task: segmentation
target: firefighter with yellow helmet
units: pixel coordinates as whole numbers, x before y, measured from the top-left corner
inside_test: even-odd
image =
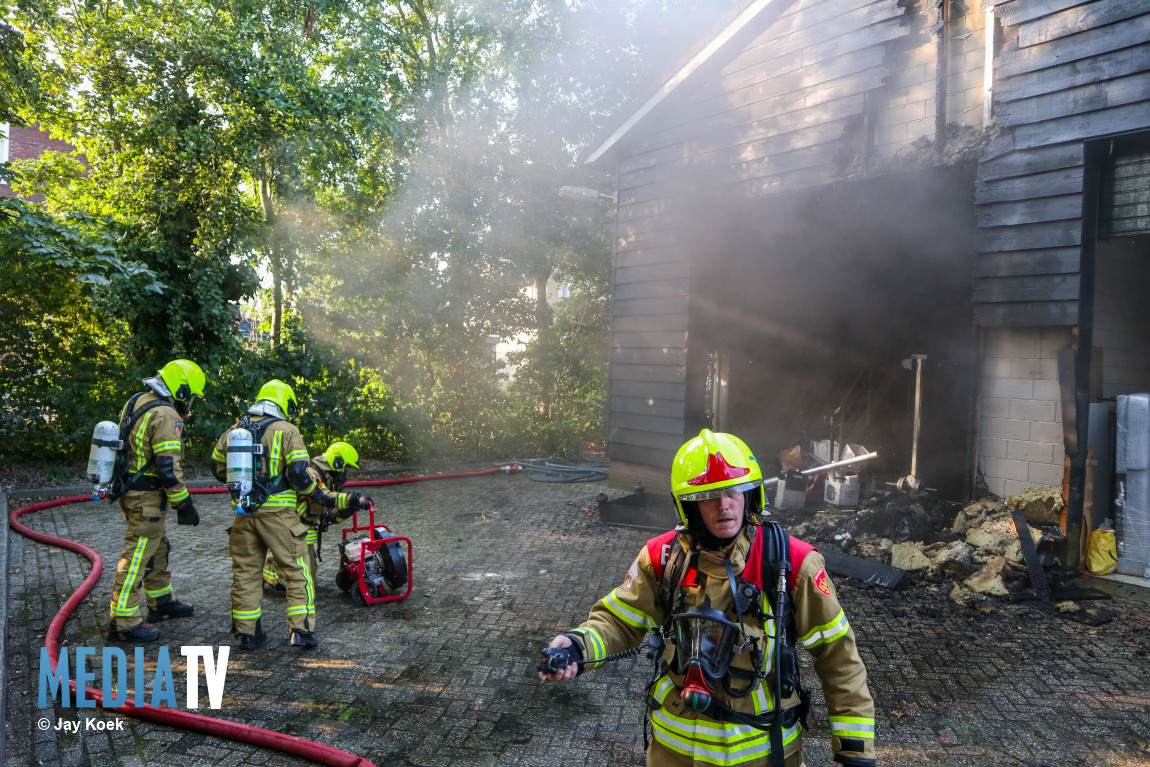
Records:
[[[679,448],[672,466],[672,491],[681,526],[649,541],[632,564],[622,584],[596,604],[584,624],[552,640],[539,670],[540,679],[564,683],[604,662],[607,656],[638,646],[647,632],[658,652],[657,670],[646,697],[651,735],[647,765],[748,765],[752,767],[798,767],[803,764],[802,735],[809,701],[799,676],[796,647],[800,642],[811,654],[826,699],[835,764],[844,767],[874,766],[874,708],[854,636],[817,549],[786,534],[778,524],[760,518],[766,500],[760,467],[748,447],[736,436],[705,430]]]
[[[154,622],[193,615],[194,607],[174,599],[168,562],[170,550],[165,518],[169,505],[176,510],[178,525],[197,525],[200,519],[182,477],[184,419],[189,416],[195,397],[203,396],[206,378],[201,368],[190,360],[178,359],[165,364],[154,376],[142,380],[147,390],[131,397],[120,413],[120,424],[127,437],[118,466],[118,501],[128,526],[112,589],[108,640],[136,642],[158,641],[160,633],[141,616],[141,606],[147,603],[147,621]]]
[[[356,510],[368,509],[372,502],[370,497],[356,491],[343,492],[343,487],[347,480],[347,469],[358,469],[358,452],[347,442],[335,441],[323,453],[311,459],[308,466],[308,473],[324,490],[336,494],[336,506],[332,509],[303,497],[299,499],[297,514],[308,527],[306,538],[308,564],[314,580],[317,569],[317,545],[322,535],[334,519],[345,520]],[[262,574],[266,585],[280,591],[285,590],[275,559],[269,550]]]
[[[232,626],[241,650],[252,650],[266,639],[261,620],[262,571],[267,553],[271,552],[279,566],[286,591],[290,645],[305,648],[317,646],[314,580],[307,561],[306,538],[308,527],[295,512],[302,498],[328,508],[335,508],[338,498],[328,493],[308,472],[309,455],[299,430],[292,422],[300,410],[292,386],[276,378],[263,384],[246,415],[219,437],[213,453],[216,478],[226,482],[229,454],[254,457],[252,483],[239,495],[233,494],[235,521],[229,531],[229,547],[233,563]]]

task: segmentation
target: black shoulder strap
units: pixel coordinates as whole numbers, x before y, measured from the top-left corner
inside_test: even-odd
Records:
[[[674,592],[682,576],[682,571],[687,555],[676,534],[673,539],[670,553],[660,581],[658,603],[663,609],[668,622],[673,608]]]
[[[125,453],[127,449],[127,440],[130,436],[131,430],[145,413],[155,408],[165,406],[175,410],[174,406],[165,399],[159,398],[148,402],[133,411],[134,404],[147,392],[141,392],[134,395],[125,406],[123,416],[121,420],[121,437],[125,442]]]

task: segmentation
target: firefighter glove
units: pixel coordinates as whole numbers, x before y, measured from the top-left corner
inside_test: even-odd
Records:
[[[195,526],[199,524],[199,515],[191,499],[187,498],[172,507],[177,511],[177,523],[180,525],[186,525]]]

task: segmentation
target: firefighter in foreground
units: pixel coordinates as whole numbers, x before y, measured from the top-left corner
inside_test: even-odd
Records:
[[[758,519],[765,500],[761,469],[746,445],[735,436],[704,430],[680,448],[672,466],[672,491],[682,525],[649,541],[632,564],[622,584],[596,604],[584,624],[552,640],[540,669],[539,678],[564,683],[608,656],[637,646],[648,631],[658,652],[656,673],[646,695],[653,738],[647,754],[647,765],[738,765],[793,767],[802,765],[802,730],[809,699],[798,678],[796,640],[812,654],[828,707],[834,763],[843,767],[874,766],[874,707],[853,634],[817,549],[787,535],[778,524]]]
[[[119,560],[112,590],[108,639],[113,641],[150,642],[160,639],[160,632],[144,621],[140,608],[146,601],[148,622],[192,616],[194,608],[173,598],[168,560],[170,546],[166,533],[166,513],[169,505],[176,510],[178,525],[198,525],[199,516],[183,480],[182,466],[184,418],[188,417],[195,397],[203,396],[206,379],[200,367],[192,361],[181,359],[168,362],[154,376],[142,380],[148,390],[132,396],[120,413],[121,428],[126,430],[125,460],[119,462],[119,504],[127,524],[123,551]]]
[[[347,468],[358,469],[358,454],[354,447],[345,442],[337,441],[332,443],[322,454],[311,459],[308,466],[309,475],[326,491],[336,494],[336,505],[333,509],[301,496],[297,510],[298,516],[308,527],[305,539],[307,548],[307,560],[313,580],[317,571],[317,545],[334,519],[345,520],[356,510],[368,510],[372,502],[369,497],[356,491],[342,492],[343,486],[347,480]],[[265,584],[279,591],[285,590],[274,556],[269,551],[263,569],[263,576]]]
[[[262,386],[247,414],[219,438],[213,452],[216,477],[226,483],[229,454],[251,456],[253,472],[247,488],[233,495],[235,522],[229,530],[229,545],[233,566],[232,609],[233,633],[237,635],[241,650],[251,650],[267,639],[261,623],[262,570],[268,551],[274,556],[285,584],[290,645],[305,648],[317,646],[314,581],[307,560],[305,536],[309,527],[295,513],[301,498],[331,509],[337,505],[336,497],[326,492],[308,472],[309,455],[298,428],[292,422],[300,410],[292,388],[281,380],[271,380]]]

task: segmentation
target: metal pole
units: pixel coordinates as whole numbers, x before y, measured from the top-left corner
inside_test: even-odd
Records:
[[[870,460],[878,456],[877,452],[872,451],[868,453],[817,467],[801,471],[800,474],[805,476]],[[773,486],[779,482],[779,477],[772,477],[764,480],[763,485],[765,487]]]
[[[921,421],[921,384],[922,362],[927,358],[926,355],[912,355],[912,359],[916,360],[916,379],[912,449],[912,453],[910,475],[917,477],[917,452]]]

